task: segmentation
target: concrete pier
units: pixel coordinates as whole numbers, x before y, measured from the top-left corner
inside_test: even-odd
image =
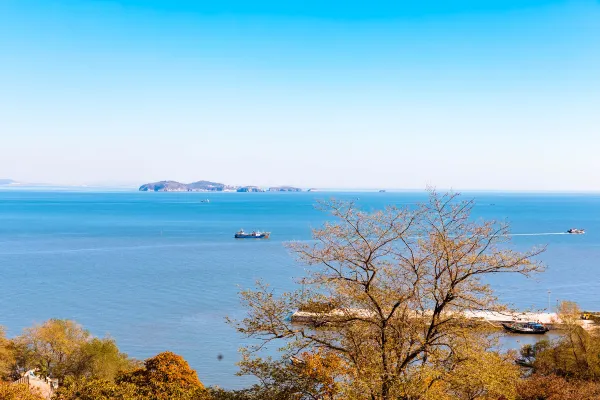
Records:
[[[474,322],[478,321],[489,324],[497,328],[502,328],[501,323],[524,322],[539,322],[551,329],[560,329],[561,321],[556,313],[524,312],[503,312],[481,311],[465,311],[463,314],[464,317]],[[291,317],[291,321],[298,324],[333,323],[351,318],[362,318],[366,319],[370,318],[373,314],[370,310],[362,309],[335,309],[326,313],[321,313],[302,311],[296,311]],[[580,319],[578,322],[584,329],[592,329],[595,325],[593,321]]]

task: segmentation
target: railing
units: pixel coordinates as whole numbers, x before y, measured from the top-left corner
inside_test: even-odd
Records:
[[[44,398],[50,399],[53,393],[58,387],[58,380],[54,379],[46,378],[44,379],[34,375],[32,375],[28,372],[20,378],[12,383],[15,384],[25,384],[31,390],[33,387],[35,390],[39,390]]]
[[[26,375],[13,382],[15,384],[27,384],[29,387],[29,375]]]

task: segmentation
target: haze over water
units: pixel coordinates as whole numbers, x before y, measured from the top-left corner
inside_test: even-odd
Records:
[[[205,384],[239,388],[249,381],[234,376],[239,348],[244,342],[224,320],[225,316],[242,317],[237,294],[240,288],[248,288],[260,277],[278,290],[295,289],[294,279],[303,275],[303,266],[297,264],[282,245],[289,240],[310,240],[310,228],[318,226],[329,217],[313,208],[316,200],[333,197],[355,201],[364,209],[381,208],[389,204],[408,205],[425,199],[425,193],[210,193],[64,192],[3,190],[0,194],[0,323],[6,327],[10,337],[19,334],[23,328],[50,318],[67,318],[77,320],[97,336],[111,335],[121,349],[136,358],[145,358],[167,349],[185,356]],[[490,282],[502,300],[523,308],[545,309],[548,305],[547,290],[551,290],[552,306],[559,298],[577,301],[583,309],[600,310],[600,272],[596,260],[600,259],[600,195],[560,194],[466,193],[463,197],[476,199],[475,218],[508,220],[512,226],[514,247],[522,251],[534,245],[548,245],[548,250],[540,258],[548,267],[546,272],[530,280],[517,276],[497,275]],[[233,233],[241,228],[272,231],[271,240],[233,240]],[[586,228],[586,235],[562,234],[570,227]],[[207,197],[211,203],[200,203]]]

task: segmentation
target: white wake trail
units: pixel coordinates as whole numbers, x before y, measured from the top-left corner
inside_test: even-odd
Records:
[[[517,233],[506,235],[509,236],[537,236],[556,235],[569,235],[569,233],[565,232],[549,232],[547,233]]]

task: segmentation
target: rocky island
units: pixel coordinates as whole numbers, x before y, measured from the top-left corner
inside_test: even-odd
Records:
[[[139,187],[139,191],[169,192],[212,192],[233,191],[237,189],[237,187],[225,185],[225,184],[214,182],[201,180],[199,181],[187,184],[174,181],[162,181],[145,184]]]
[[[165,180],[161,181],[155,182],[145,184],[139,187],[139,191],[160,192],[265,192],[265,189],[258,186],[254,186],[250,185],[246,186],[233,186],[215,182],[203,180],[190,183],[185,183],[169,180]],[[302,189],[290,186],[277,186],[268,188],[268,192],[301,192]]]
[[[239,187],[237,190],[237,192],[263,192],[265,191],[261,188],[256,186],[242,186],[244,187]]]
[[[267,190],[270,192],[301,192],[302,190],[303,189],[289,186],[280,186],[278,187],[271,187]]]

